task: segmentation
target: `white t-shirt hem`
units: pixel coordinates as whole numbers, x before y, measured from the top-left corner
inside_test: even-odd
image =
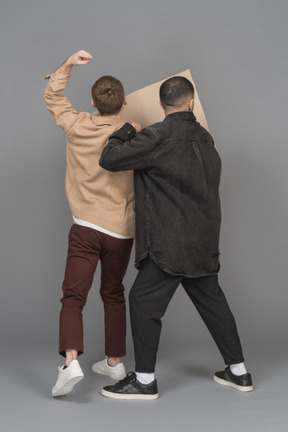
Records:
[[[130,239],[130,237],[125,236],[106,229],[97,225],[81,219],[77,218],[74,216],[73,215],[73,220],[75,224],[86,227],[91,228],[103,233],[119,239]]]

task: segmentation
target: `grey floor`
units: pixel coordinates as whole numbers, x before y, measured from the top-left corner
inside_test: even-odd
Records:
[[[1,432],[30,431],[61,431],[66,430],[72,432],[81,430],[110,432],[115,431],[150,431],[165,432],[186,430],[197,431],[215,431],[288,432],[287,399],[287,363],[277,348],[265,352],[264,347],[245,348],[249,358],[249,367],[253,375],[255,390],[251,393],[243,394],[233,389],[216,384],[212,379],[213,372],[223,366],[213,346],[199,346],[185,350],[173,345],[160,348],[157,370],[157,375],[160,397],[155,401],[116,401],[104,398],[100,393],[102,386],[112,382],[109,378],[94,374],[91,370],[91,365],[95,358],[90,352],[80,359],[85,376],[68,396],[56,399],[51,398],[51,389],[57,377],[57,366],[63,361],[53,352],[51,347],[31,349],[27,347],[11,354],[4,353],[1,360]],[[132,353],[129,351],[126,361],[127,370],[133,369]]]

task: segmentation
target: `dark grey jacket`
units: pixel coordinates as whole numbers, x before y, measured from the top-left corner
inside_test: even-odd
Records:
[[[193,113],[186,111],[169,114],[163,122],[157,123],[144,129],[135,136],[135,130],[128,122],[118,131],[113,134],[103,152],[100,161],[100,166],[110,171],[135,170],[136,253],[136,267],[140,268],[141,262],[148,254],[161,269],[173,275],[182,275],[188,277],[198,277],[217,274],[219,270],[219,237],[221,218],[219,191],[221,164],[220,158],[216,150],[211,135],[197,122]]]

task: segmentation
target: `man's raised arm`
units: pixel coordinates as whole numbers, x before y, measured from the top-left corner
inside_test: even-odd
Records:
[[[53,116],[57,125],[63,128],[66,133],[71,127],[72,127],[76,120],[78,113],[73,107],[67,98],[63,93],[63,91],[67,85],[70,77],[70,73],[74,65],[75,66],[84,65],[88,64],[93,57],[87,51],[81,50],[67,58],[67,60],[58,68],[50,74],[45,76],[45,79],[50,79],[45,89],[44,96],[47,108],[49,109]]]
[[[64,78],[71,75],[70,74],[71,70],[74,65],[85,65],[89,63],[92,58],[93,58],[91,54],[83,50],[80,50],[66,59],[66,61],[58,68],[53,72],[50,74],[45,76],[45,79],[49,79],[52,76],[61,76]]]

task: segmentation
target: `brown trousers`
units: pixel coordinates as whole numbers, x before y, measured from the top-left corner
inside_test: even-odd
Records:
[[[105,355],[111,357],[123,357],[126,353],[126,310],[124,292],[122,281],[126,272],[134,239],[119,239],[93,229],[73,224],[69,234],[69,245],[63,287],[62,308],[60,314],[59,349],[59,353],[64,356],[67,349],[76,349],[79,355],[83,353],[83,331],[82,310],[86,303],[88,294],[91,287],[98,260],[101,262],[101,280],[100,293],[104,306],[105,328]]]

